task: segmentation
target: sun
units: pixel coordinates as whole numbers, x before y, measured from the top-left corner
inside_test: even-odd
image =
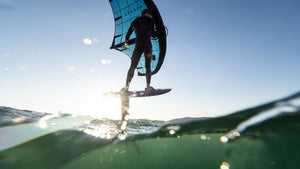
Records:
[[[98,106],[100,113],[101,111],[101,116],[106,117],[104,118],[115,119],[121,119],[121,103],[120,99],[111,97],[104,97],[101,100],[99,107]]]

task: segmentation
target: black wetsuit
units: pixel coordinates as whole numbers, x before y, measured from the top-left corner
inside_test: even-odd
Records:
[[[126,41],[128,41],[131,34],[132,34],[133,30],[135,31],[136,39],[136,45],[131,58],[131,65],[128,71],[126,83],[126,86],[130,86],[129,85],[134,74],[134,72],[141,57],[141,56],[143,52],[145,56],[145,60],[146,74],[147,84],[150,84],[151,78],[151,67],[150,69],[151,63],[152,49],[151,38],[154,34],[154,24],[152,18],[146,16],[142,16],[137,18],[132,22],[130,27],[126,35]]]

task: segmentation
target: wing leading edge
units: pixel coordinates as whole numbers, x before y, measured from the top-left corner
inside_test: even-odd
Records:
[[[162,65],[165,57],[166,51],[166,33],[164,24],[159,12],[156,6],[152,0],[109,0],[113,11],[115,22],[115,32],[112,44],[110,48],[115,49],[126,54],[131,58],[135,45],[135,36],[134,32],[130,37],[129,42],[128,41],[129,46],[124,46],[125,39],[127,31],[130,26],[131,22],[137,17],[141,16],[141,12],[145,9],[149,9],[151,11],[152,15],[155,25],[155,29],[157,36],[151,40],[152,42],[153,53],[153,58],[151,64],[151,70],[153,75],[158,72]],[[145,75],[146,70],[145,67],[145,61],[143,55],[139,62],[137,67],[138,75],[142,76]]]

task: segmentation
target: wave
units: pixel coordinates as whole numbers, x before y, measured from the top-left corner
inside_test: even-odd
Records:
[[[254,107],[239,111],[225,116],[213,118],[190,118],[178,119],[167,122],[144,120],[129,120],[126,139],[120,139],[119,132],[120,121],[105,119],[90,119],[82,117],[65,116],[47,121],[49,127],[53,121],[64,123],[70,121],[79,120],[71,127],[67,126],[57,130],[53,130],[16,145],[4,148],[0,153],[0,168],[60,168],[64,169],[89,168],[174,168],[203,168],[208,169],[212,168],[231,169],[249,168],[254,169],[285,168],[298,169],[298,159],[300,152],[300,91],[290,96]],[[18,124],[7,126],[2,126],[0,130],[13,127],[18,128],[28,125],[32,127],[37,123]]]

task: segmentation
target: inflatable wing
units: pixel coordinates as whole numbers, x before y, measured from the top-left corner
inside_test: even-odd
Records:
[[[145,9],[150,9],[155,26],[155,32],[156,36],[152,40],[153,55],[151,65],[151,71],[153,75],[158,72],[164,60],[166,52],[166,32],[165,27],[160,14],[156,6],[152,0],[109,0],[113,11],[115,23],[115,33],[112,44],[110,48],[115,49],[126,54],[130,57],[132,57],[132,54],[135,47],[135,36],[134,32],[130,37],[129,42],[128,41],[129,46],[124,46],[126,34],[130,26],[132,21],[141,15],[142,11]],[[139,62],[137,67],[138,75],[142,76],[146,73],[144,56],[142,56]]]

